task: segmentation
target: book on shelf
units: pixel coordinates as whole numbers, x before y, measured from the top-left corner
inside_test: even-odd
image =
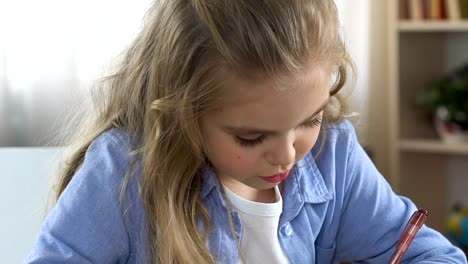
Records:
[[[459,2],[460,10],[460,14],[462,19],[468,19],[468,0],[460,0]]]
[[[440,0],[425,0],[429,3],[427,3],[428,9],[428,14],[427,18],[434,20],[438,20],[443,18],[442,17],[441,3],[444,1]]]
[[[422,3],[422,9],[423,19],[425,20],[429,19],[430,13],[430,8],[431,8],[430,4],[431,0],[420,0]]]
[[[440,9],[440,13],[441,19],[447,20],[446,19],[448,18],[447,9],[446,7],[445,0],[440,0],[439,3]]]
[[[450,20],[458,20],[461,18],[460,1],[461,0],[444,0],[446,6],[448,18]],[[462,0],[464,1],[466,0]]]
[[[453,20],[468,19],[468,0],[406,0],[405,8],[400,9],[402,16],[416,21],[427,20]]]
[[[423,20],[424,16],[424,11],[423,0],[407,0],[410,19],[413,20]]]

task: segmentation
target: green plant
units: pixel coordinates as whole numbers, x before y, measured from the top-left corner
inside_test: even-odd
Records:
[[[435,115],[444,122],[451,123],[456,125],[465,131],[468,130],[468,63],[450,72],[441,78],[430,83],[426,89],[418,96],[417,100],[419,104],[425,106],[434,115]]]

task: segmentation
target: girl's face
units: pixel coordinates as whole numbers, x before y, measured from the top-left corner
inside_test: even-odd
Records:
[[[221,182],[235,193],[246,199],[250,199],[268,191],[287,177],[287,172],[301,159],[309,152],[316,142],[319,133],[324,108],[329,99],[330,75],[320,67],[313,67],[305,73],[287,80],[287,86],[275,84],[271,81],[249,81],[228,77],[225,81],[225,88],[230,98],[234,98],[233,103],[226,104],[217,110],[208,113],[200,118],[200,125],[203,138],[206,145],[205,153],[213,166]]]

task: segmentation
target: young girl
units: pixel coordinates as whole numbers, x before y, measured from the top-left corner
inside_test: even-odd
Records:
[[[352,63],[340,38],[336,6],[331,0],[277,0],[273,1],[233,0],[161,0],[155,2],[142,31],[128,50],[118,71],[107,79],[105,89],[91,120],[75,127],[74,147],[69,158],[64,161],[58,185],[58,201],[46,220],[27,262],[32,263],[329,263],[339,261],[387,263],[407,221],[416,208],[410,200],[396,195],[368,158],[357,141],[352,125],[343,119],[344,103],[338,93],[346,78],[346,70]],[[466,263],[465,255],[435,231],[424,225],[404,256],[404,263]]]

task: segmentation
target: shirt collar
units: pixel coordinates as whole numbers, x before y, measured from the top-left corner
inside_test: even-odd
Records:
[[[294,166],[292,177],[287,178],[284,183],[284,187],[286,191],[284,195],[287,197],[297,192],[302,198],[303,202],[314,203],[321,203],[333,199],[333,191],[328,188],[324,180],[324,178],[315,161],[312,150],[301,160]]]
[[[206,165],[203,165],[203,166],[200,171],[201,172],[202,180],[202,189],[200,194],[202,198],[205,198],[215,187],[219,187],[220,185],[219,181],[213,169]]]

